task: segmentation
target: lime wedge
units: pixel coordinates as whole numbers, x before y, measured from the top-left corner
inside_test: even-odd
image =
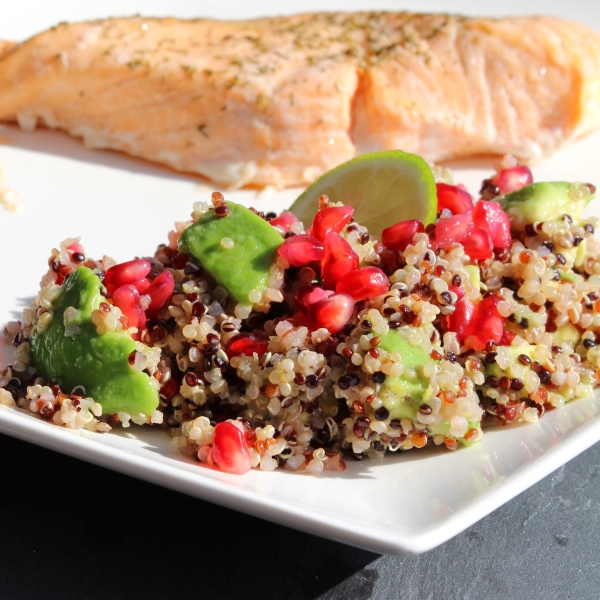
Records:
[[[357,222],[366,226],[373,235],[379,236],[384,229],[400,221],[417,219],[427,225],[435,221],[437,213],[437,198],[435,181],[431,170],[427,163],[419,156],[397,150],[391,150],[360,155],[327,172],[301,194],[289,209],[308,227],[317,211],[319,195],[327,194],[331,202],[340,202],[355,208],[354,218]]]

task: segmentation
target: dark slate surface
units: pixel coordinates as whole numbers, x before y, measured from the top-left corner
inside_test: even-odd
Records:
[[[314,599],[465,599],[557,600],[561,599],[600,599],[600,444],[596,446],[451,541],[425,555],[405,558],[381,556],[278,526],[136,480],[0,435],[0,513],[0,599],[155,599],[200,600],[241,598],[245,600]]]

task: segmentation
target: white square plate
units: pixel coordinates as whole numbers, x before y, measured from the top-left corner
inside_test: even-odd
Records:
[[[250,472],[243,476],[234,476],[204,468],[173,451],[165,431],[134,427],[106,435],[85,432],[79,435],[41,420],[27,412],[0,406],[0,431],[5,433],[125,473],[282,524],[378,552],[396,554],[423,552],[443,543],[600,440],[600,398],[591,397],[550,412],[538,424],[488,430],[481,444],[452,453],[434,448],[391,456],[381,461],[349,462],[347,472],[313,477],[284,472]],[[6,177],[6,185],[18,191],[24,210],[13,214],[0,210],[0,324],[18,318],[21,310],[34,296],[50,250],[66,237],[81,235],[87,252],[92,256],[111,255],[120,260],[153,253],[155,246],[164,241],[173,221],[187,219],[193,202],[205,198],[213,188],[195,179],[118,154],[85,150],[79,141],[49,130],[24,134],[11,126],[0,131],[0,162]],[[20,39],[59,21],[138,12],[155,15],[245,17],[261,14],[316,10],[323,7],[319,2],[286,3],[285,10],[274,2],[261,2],[260,9],[246,2],[198,3],[124,0],[103,4],[67,2],[49,4],[25,0],[9,7],[0,24],[0,38]],[[600,156],[600,133],[580,141],[534,169],[535,180],[556,179],[590,181],[600,185],[595,157]],[[227,193],[229,199],[266,210],[282,210],[297,194],[295,190],[258,196],[252,192]],[[480,181],[492,171],[488,160],[455,165],[455,177],[476,194]],[[600,32],[600,13],[584,2],[572,2],[553,11],[587,23]],[[504,13],[531,13],[552,11],[540,1],[504,3]],[[495,6],[466,1],[453,3],[452,11],[474,14],[492,14]],[[374,8],[373,2],[328,1],[327,9]],[[421,2],[419,10],[447,9],[442,2]],[[0,345],[0,365],[10,361],[10,347]],[[376,7],[392,9],[396,3],[383,1]],[[597,201],[591,210],[600,217]]]

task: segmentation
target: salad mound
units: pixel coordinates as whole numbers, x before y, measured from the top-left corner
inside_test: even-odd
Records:
[[[591,184],[556,182],[533,183],[530,170],[506,156],[494,175],[484,182],[477,202],[443,170],[435,169],[438,208],[435,224],[402,219],[377,233],[354,220],[354,208],[320,195],[313,223],[301,223],[292,212],[267,215],[231,202],[215,191],[211,204],[195,203],[191,221],[179,225],[153,257],[121,263],[87,258],[79,240],[67,240],[51,254],[38,298],[19,323],[9,323],[5,332],[16,347],[14,363],[0,370],[0,404],[18,405],[60,425],[106,432],[116,426],[152,424],[169,429],[173,446],[186,455],[227,472],[243,473],[253,467],[271,471],[278,467],[311,473],[345,469],[345,458],[381,457],[387,452],[437,445],[452,450],[480,441],[486,416],[501,424],[536,421],[548,410],[593,393],[600,370],[600,245],[593,235],[598,220],[582,216],[596,189]]]

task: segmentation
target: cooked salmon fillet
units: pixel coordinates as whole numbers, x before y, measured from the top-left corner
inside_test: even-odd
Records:
[[[23,129],[31,130],[39,123],[82,137],[88,147],[117,149],[183,171],[197,173],[225,186],[294,186],[309,183],[326,170],[361,152],[397,148],[437,161],[477,155],[511,153],[525,160],[537,159],[600,126],[600,36],[582,25],[551,17],[521,17],[497,19],[403,13],[334,13],[312,14],[234,22],[133,17],[59,25],[17,45],[0,45],[0,121],[17,121]]]

